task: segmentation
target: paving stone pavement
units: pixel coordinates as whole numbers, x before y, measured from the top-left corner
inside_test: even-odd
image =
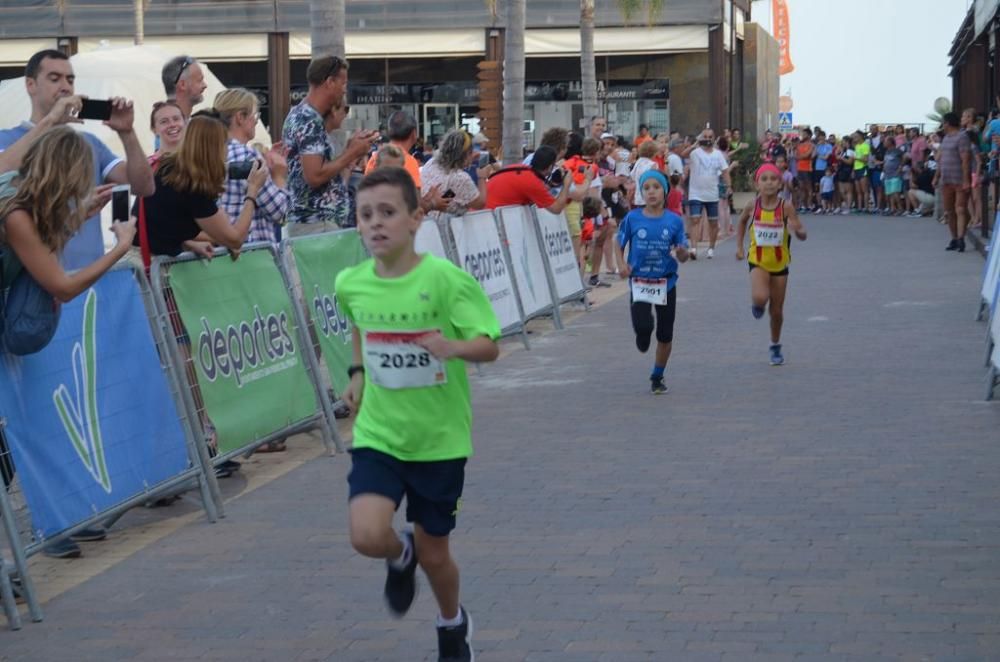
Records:
[[[657,398],[647,392],[651,357],[636,353],[623,297],[577,320],[566,330],[534,339],[531,352],[515,352],[474,378],[476,455],[471,463],[454,549],[463,571],[463,600],[475,618],[478,662],[685,660],[997,660],[1000,649],[1000,405],[983,403],[983,325],[973,322],[982,258],[943,252],[946,233],[928,220],[806,217],[811,240],[795,246],[785,332],[786,367],[767,367],[767,324],[750,318],[746,266],[735,261],[730,241],[715,259],[682,266],[675,350],[667,375],[671,393]],[[433,602],[426,584],[407,619],[391,620],[381,604],[382,565],[351,553],[346,534],[346,457],[321,457],[227,505],[228,518],[215,525],[195,522],[47,603],[45,622],[0,635],[0,658],[7,660],[324,660],[370,662],[436,659]]]

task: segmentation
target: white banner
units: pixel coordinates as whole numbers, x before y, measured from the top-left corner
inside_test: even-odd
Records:
[[[480,283],[487,295],[499,320],[502,330],[519,327],[522,321],[514,291],[513,281],[504,255],[496,222],[492,211],[481,211],[462,216],[450,217],[450,228],[455,241],[460,265]]]
[[[536,208],[535,212],[547,256],[553,273],[558,299],[563,301],[582,293],[584,288],[565,217],[561,214],[556,215],[543,209]]]
[[[427,253],[440,258],[450,260],[449,256],[442,239],[441,233],[438,227],[437,222],[433,219],[425,219],[421,224],[415,238],[415,249],[418,254]]]
[[[998,212],[993,227],[993,236],[987,258],[987,262],[984,269],[984,275],[981,293],[981,300],[989,304],[992,304],[998,281],[1000,281],[1000,243],[997,222],[1000,222],[1000,212]]]
[[[530,209],[526,207],[506,207],[495,211],[501,218],[506,236],[511,260],[513,274],[516,281],[525,317],[530,318],[552,307],[552,294],[549,288],[543,257],[538,239],[537,230],[530,216]]]

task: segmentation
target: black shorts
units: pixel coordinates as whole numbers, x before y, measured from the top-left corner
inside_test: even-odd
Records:
[[[351,450],[352,466],[348,479],[350,500],[362,494],[374,494],[394,500],[397,510],[405,494],[407,502],[406,517],[408,521],[418,524],[429,535],[441,537],[447,536],[455,527],[464,485],[465,458],[451,460],[424,462],[403,461],[380,451],[368,448]]]
[[[818,186],[821,182],[822,179],[825,175],[825,168],[821,170],[819,169],[815,169],[812,172],[812,181],[814,185]]]
[[[789,276],[789,268],[787,267],[779,272],[768,272],[772,276]],[[749,271],[751,272],[755,269],[762,268],[757,265],[749,264]]]
[[[654,308],[655,310],[655,331],[657,341],[661,343],[672,343],[676,311],[676,286],[668,291],[667,305],[656,305],[645,302],[631,302],[631,316],[634,333],[638,336],[650,337],[654,329]]]
[[[854,181],[861,181],[869,177],[869,173],[867,167],[862,169],[855,169],[853,172],[853,177]]]

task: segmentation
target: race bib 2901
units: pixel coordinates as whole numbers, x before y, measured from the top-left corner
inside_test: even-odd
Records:
[[[385,331],[367,331],[364,336],[364,353],[366,372],[373,383],[387,389],[418,388],[441,385],[447,383],[447,375],[443,364],[426,349],[416,343],[421,337],[430,333],[437,333],[436,329],[409,332]]]
[[[650,303],[656,305],[666,305],[668,294],[668,279],[653,279],[631,278],[632,298],[633,302],[641,302]]]

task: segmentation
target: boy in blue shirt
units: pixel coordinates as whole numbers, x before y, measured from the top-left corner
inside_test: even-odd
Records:
[[[676,289],[678,262],[685,262],[689,259],[688,245],[682,218],[664,208],[669,186],[664,175],[656,170],[649,170],[638,180],[645,204],[644,208],[632,210],[625,218],[619,229],[617,246],[620,264],[625,265],[622,276],[630,279],[631,297],[631,317],[638,350],[644,353],[649,349],[654,328],[654,311],[657,345],[654,366],[650,379],[652,394],[664,394],[668,390],[662,378],[671,352],[676,308]],[[624,253],[626,246],[630,250],[626,261]]]

